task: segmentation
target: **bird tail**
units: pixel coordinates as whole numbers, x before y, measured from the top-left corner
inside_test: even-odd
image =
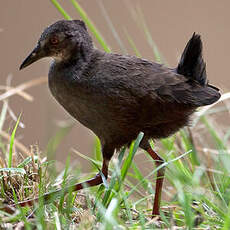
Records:
[[[190,103],[196,106],[202,106],[211,104],[217,101],[221,96],[218,88],[209,84],[207,79],[206,70],[206,65],[203,59],[202,54],[202,43],[200,35],[194,33],[192,37],[188,42],[183,52],[179,63],[176,69],[177,73],[184,76],[189,80],[199,83],[200,87],[193,85],[194,87],[191,88],[191,92],[187,90],[187,96],[184,95],[183,99],[185,103],[188,103],[188,97]]]
[[[200,36],[200,35],[194,33],[192,37],[188,42],[183,52],[179,63],[177,67],[177,73],[185,76],[185,77],[189,78],[198,82],[203,86],[207,84],[206,67],[206,65],[203,59],[202,54],[202,42]]]

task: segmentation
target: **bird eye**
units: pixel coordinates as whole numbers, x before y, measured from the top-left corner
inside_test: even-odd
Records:
[[[59,41],[58,37],[54,36],[50,38],[50,40],[51,44],[55,45],[59,43]]]

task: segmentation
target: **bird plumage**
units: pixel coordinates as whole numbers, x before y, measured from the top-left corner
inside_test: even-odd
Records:
[[[146,138],[161,138],[166,137],[177,131],[182,127],[188,124],[189,116],[194,112],[197,107],[210,104],[217,100],[219,96],[218,91],[207,86],[202,86],[197,81],[189,79],[162,65],[137,58],[133,56],[125,56],[117,54],[108,54],[95,49],[90,55],[90,61],[85,67],[79,70],[74,63],[70,66],[64,67],[57,63],[52,67],[49,76],[50,89],[54,96],[70,114],[78,120],[84,125],[93,131],[105,142],[114,143],[114,147],[118,148],[125,144],[130,143],[138,134],[142,130],[145,134]]]
[[[85,126],[92,130],[100,139],[102,145],[103,161],[102,173],[107,177],[108,171],[108,163],[115,150],[124,145],[129,145],[131,141],[135,139],[140,132],[144,132],[144,137],[141,142],[140,147],[146,150],[159,166],[164,161],[151,148],[148,142],[150,138],[157,139],[169,136],[188,124],[192,115],[198,107],[211,104],[218,100],[220,96],[219,90],[215,87],[208,84],[206,73],[206,67],[202,55],[202,43],[199,35],[194,34],[187,44],[177,67],[172,69],[163,65],[132,56],[128,56],[111,53],[106,53],[93,48],[92,40],[83,22],[78,20],[68,21],[63,20],[55,23],[47,28],[42,34],[36,47],[19,68],[21,69],[44,57],[53,57],[54,60],[49,70],[49,86],[52,94],[68,113]],[[153,215],[158,215],[163,181],[164,170],[160,169],[157,173],[156,192],[153,211]],[[87,181],[91,186],[103,183],[99,173],[94,179]],[[83,184],[76,184],[75,190],[83,188]]]

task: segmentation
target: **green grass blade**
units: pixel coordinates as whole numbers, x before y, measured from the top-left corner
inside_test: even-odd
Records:
[[[111,52],[110,48],[109,47],[106,43],[102,36],[95,26],[89,18],[85,11],[83,9],[77,1],[73,0],[71,0],[72,3],[75,8],[80,15],[83,20],[89,28],[104,50],[109,53],[110,52]]]
[[[53,4],[57,9],[64,17],[65,19],[70,20],[72,19],[68,14],[62,7],[58,2],[57,0],[51,0],[51,1]]]
[[[129,168],[130,168],[133,158],[137,150],[142,139],[144,135],[143,131],[142,133],[141,131],[137,138],[135,142],[131,142],[133,143],[131,144],[129,154],[124,163],[121,170],[121,180],[123,181],[126,176],[127,173]]]
[[[118,226],[118,224],[116,220],[116,216],[118,212],[118,200],[115,198],[113,198],[110,203],[104,215],[105,223],[105,228],[103,229],[116,229]]]
[[[95,137],[94,140],[94,156],[97,161],[102,161],[102,158],[101,145],[100,141],[98,137]]]
[[[123,160],[126,149],[126,146],[124,146],[120,152],[118,157],[119,167],[121,167],[122,161]]]
[[[15,136],[17,128],[18,127],[21,115],[19,115],[19,116],[13,131],[11,135],[10,141],[9,156],[8,163],[8,167],[10,168],[12,167],[12,163],[13,149]]]
[[[138,181],[142,181],[143,179],[143,181],[142,185],[145,190],[150,192],[151,195],[153,192],[152,188],[149,186],[149,181],[146,179],[144,177],[139,169],[135,163],[133,161],[132,166],[132,168],[134,172],[136,177],[137,177]],[[150,190],[152,191],[149,191]]]
[[[102,200],[104,206],[107,207],[113,198],[114,198],[115,194],[119,192],[121,188],[122,182],[125,178],[130,167],[134,156],[144,135],[145,134],[141,132],[138,136],[136,140],[131,144],[129,154],[123,164],[122,169],[120,169],[122,159],[124,156],[125,149],[124,147],[119,155],[117,164],[115,164],[115,169],[113,172],[109,186],[103,198],[103,202]]]
[[[91,162],[95,167],[95,168],[99,169],[97,168],[102,166],[102,165],[101,161],[98,161],[91,158],[83,154],[82,154],[76,150],[74,149],[72,149],[73,152],[82,158],[86,160]]]
[[[121,182],[120,177],[120,170],[119,163],[117,164],[115,164],[115,168],[112,174],[110,182],[108,188],[105,192],[102,202],[102,204],[106,207],[114,196],[118,189],[117,189],[119,186],[120,180]]]
[[[119,154],[118,159],[118,161],[115,161],[114,169],[112,174],[111,177],[111,179],[108,188],[107,188],[103,197],[102,203],[106,208],[110,202],[115,195],[116,195],[119,190],[121,182],[121,173],[120,169],[126,148],[127,147],[123,147]]]
[[[27,157],[27,158],[22,161],[24,162],[22,162],[16,166],[18,167],[16,168],[23,168],[31,162],[33,161],[31,160],[33,160],[31,156]],[[38,156],[34,156],[35,163],[36,161],[37,163]]]
[[[180,203],[183,208],[185,216],[185,219],[186,227],[191,230],[193,228],[194,216],[192,210],[192,203],[191,196],[185,192],[181,183],[179,180],[176,180],[175,182],[174,180],[175,186],[177,189],[177,195]]]
[[[142,30],[143,29],[147,40],[149,44],[153,51],[155,58],[158,63],[163,63],[168,64],[163,60],[162,56],[159,51],[157,46],[152,37],[148,27],[146,24],[143,14],[140,7],[137,8],[139,16],[141,20],[140,21],[142,26]]]
[[[121,39],[120,38],[120,37],[115,28],[110,18],[104,5],[102,1],[98,1],[98,4],[107,23],[112,33],[112,34],[117,42],[119,44],[120,48],[124,54],[127,54],[128,52]]]
[[[14,200],[16,205],[20,211],[21,217],[21,218],[23,221],[25,225],[25,229],[28,230],[32,229],[31,228],[28,222],[24,212],[22,208],[22,206],[21,208],[19,204],[18,206],[18,199],[15,191],[13,187],[12,186],[12,191]]]
[[[216,131],[211,125],[206,118],[207,117],[202,116],[201,119],[201,120],[205,125],[208,129],[210,133],[215,141],[218,149],[221,150],[226,150],[226,147],[224,145],[222,140],[218,135]]]
[[[229,203],[227,215],[225,217],[224,221],[224,225],[222,229],[223,230],[229,230],[230,228],[230,203]]]
[[[102,161],[102,159],[101,144],[99,139],[96,135],[94,139],[93,152],[94,157],[92,158],[99,162],[100,161]],[[98,165],[96,163],[96,168],[94,163],[93,165],[92,163],[92,170],[95,171],[95,169],[98,169]]]
[[[189,133],[184,130],[182,130],[181,129],[180,134],[182,138],[182,142],[184,143],[185,151],[193,150],[192,151],[190,155],[191,159],[191,163],[195,166],[199,166],[200,164],[199,157],[198,159],[197,152],[193,143],[192,144],[192,140],[191,137],[192,139],[191,133],[189,136]]]
[[[210,200],[204,195],[202,195],[201,198],[209,207],[213,209],[213,211],[215,211],[220,217],[225,218],[226,214],[225,211],[227,210],[223,211],[220,206],[219,208],[215,203]]]
[[[26,174],[26,171],[22,168],[14,168],[10,167],[12,168],[0,168],[0,172],[6,172],[15,173]]]
[[[137,57],[141,57],[141,55],[134,42],[132,38],[128,33],[126,29],[124,27],[124,31],[130,45],[135,53],[135,54]]]
[[[59,206],[59,211],[62,211],[64,202],[64,198],[65,194],[64,192],[66,184],[66,181],[67,177],[70,164],[70,156],[69,154],[66,160],[66,163],[64,172],[62,185],[63,191],[63,193],[60,199]]]
[[[127,194],[128,195],[124,198],[126,199],[136,190],[138,186],[142,185],[142,183],[145,183],[146,179],[153,175],[155,173],[160,169],[164,167],[165,167],[171,163],[175,162],[179,160],[184,157],[190,153],[191,153],[191,151],[187,151],[189,152],[186,152],[175,158],[167,162],[166,161],[162,164],[156,168],[150,173],[147,176],[143,177],[144,178],[140,180],[138,184],[137,184],[133,187],[132,188]]]
[[[61,225],[59,217],[58,212],[54,212],[55,224],[55,226],[57,230],[61,230],[61,228],[62,230]]]

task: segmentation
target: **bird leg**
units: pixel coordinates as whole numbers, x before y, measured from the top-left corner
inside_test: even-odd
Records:
[[[99,173],[93,178],[83,182],[75,184],[76,185],[69,186],[64,189],[60,189],[53,192],[47,193],[42,196],[42,197],[25,201],[19,202],[18,205],[22,207],[27,206],[31,206],[35,203],[39,201],[39,199],[43,199],[43,202],[46,204],[50,202],[52,200],[64,194],[66,194],[70,191],[77,191],[82,189],[86,187],[90,187],[98,185],[103,183],[103,180],[101,174],[101,173],[105,176],[106,180],[108,175],[108,170],[109,160],[104,158],[101,172]]]
[[[160,207],[161,198],[163,183],[165,170],[164,167],[161,167],[157,172],[156,186],[155,191],[155,195],[153,209],[152,214],[153,218],[155,216],[159,216],[160,212],[159,213]],[[153,148],[148,148],[147,151],[149,154],[153,159],[156,163],[156,165],[157,167],[164,163],[164,161],[156,152],[151,149]]]

